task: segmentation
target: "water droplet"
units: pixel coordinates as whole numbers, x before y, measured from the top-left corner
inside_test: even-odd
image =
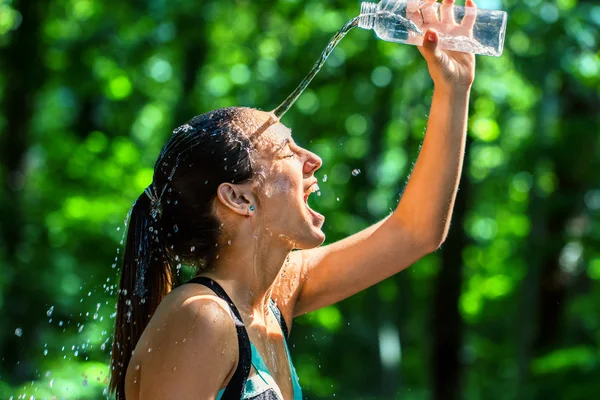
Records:
[[[148,351],[149,353],[152,352],[152,348],[148,348]]]
[[[48,349],[45,349],[43,353],[45,357],[48,353]]]
[[[196,250],[195,246],[191,246],[190,250],[191,252],[195,252],[195,248]]]
[[[336,201],[338,201],[339,203],[340,200],[338,196],[336,199]]]
[[[47,313],[47,315],[49,318],[52,314],[54,310],[54,306],[51,306],[49,310],[48,308],[46,315]]]
[[[357,176],[361,173],[361,170],[359,169],[354,169],[352,172],[352,176],[356,177]]]
[[[231,245],[232,242],[230,241],[232,240],[228,240],[228,245]]]
[[[117,231],[120,231],[121,227],[117,227]]]
[[[50,380],[50,385],[49,383],[50,387],[51,388],[52,388],[54,383],[54,378]]]
[[[327,182],[328,178],[329,177],[325,174],[323,177],[322,181],[325,182]]]
[[[15,331],[15,335],[19,337],[21,337],[23,332],[22,333],[22,329],[20,328],[16,328]]]
[[[153,232],[154,230],[153,226],[152,228],[151,226],[149,229],[150,232]]]
[[[317,196],[321,196],[321,191],[317,191]]]
[[[178,233],[179,230],[178,225],[174,225],[173,228],[174,232],[177,233]]]
[[[136,365],[135,369],[136,371],[140,369],[140,365],[138,365],[140,364]]]

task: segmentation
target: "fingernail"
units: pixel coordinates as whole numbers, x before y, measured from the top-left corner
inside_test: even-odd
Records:
[[[428,32],[427,39],[432,42],[435,41],[435,34],[430,32],[429,34]]]

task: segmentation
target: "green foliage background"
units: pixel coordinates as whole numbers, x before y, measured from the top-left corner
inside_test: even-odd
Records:
[[[123,232],[123,221],[132,202],[151,181],[153,164],[170,131],[194,115],[223,106],[242,105],[271,110],[288,95],[306,74],[334,32],[359,11],[359,1],[285,0],[276,1],[158,0],[0,0],[0,398],[103,398],[118,270],[112,266]],[[378,399],[592,399],[600,395],[600,54],[599,50],[600,3],[589,0],[478,0],[479,7],[500,8],[510,12],[505,52],[501,58],[479,57],[471,104],[468,153],[450,237],[441,250],[423,259],[407,271],[345,301],[297,319],[291,338],[292,351],[307,398]],[[433,86],[416,47],[378,41],[372,32],[355,29],[342,42],[308,90],[284,118],[298,142],[319,154],[325,162],[318,175],[323,195],[314,198],[314,206],[326,215],[325,233],[332,242],[379,220],[396,205],[424,133]]]

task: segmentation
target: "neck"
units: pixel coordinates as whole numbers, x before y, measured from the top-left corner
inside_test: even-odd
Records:
[[[245,232],[231,239],[225,238],[217,254],[218,257],[208,271],[201,274],[219,281],[233,301],[240,312],[253,318],[263,317],[268,310],[268,305],[273,285],[293,246],[288,242],[264,229],[260,229],[253,232]]]

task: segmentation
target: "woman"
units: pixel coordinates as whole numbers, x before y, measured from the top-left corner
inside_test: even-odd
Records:
[[[438,34],[428,29],[420,51],[426,60],[435,88],[426,134],[417,163],[397,209],[385,220],[339,242],[322,247],[324,217],[309,208],[305,201],[317,187],[314,174],[322,164],[319,157],[294,143],[290,130],[280,123],[273,114],[245,108],[221,109],[199,116],[177,129],[165,146],[155,166],[154,180],[132,207],[124,257],[112,358],[111,388],[119,399],[301,399],[301,392],[285,340],[294,317],[340,301],[408,267],[423,256],[437,249],[446,237],[462,167],[470,89],[474,78],[474,55],[438,50]],[[198,266],[197,278],[172,290],[182,263]],[[445,8],[454,2],[445,0]]]

